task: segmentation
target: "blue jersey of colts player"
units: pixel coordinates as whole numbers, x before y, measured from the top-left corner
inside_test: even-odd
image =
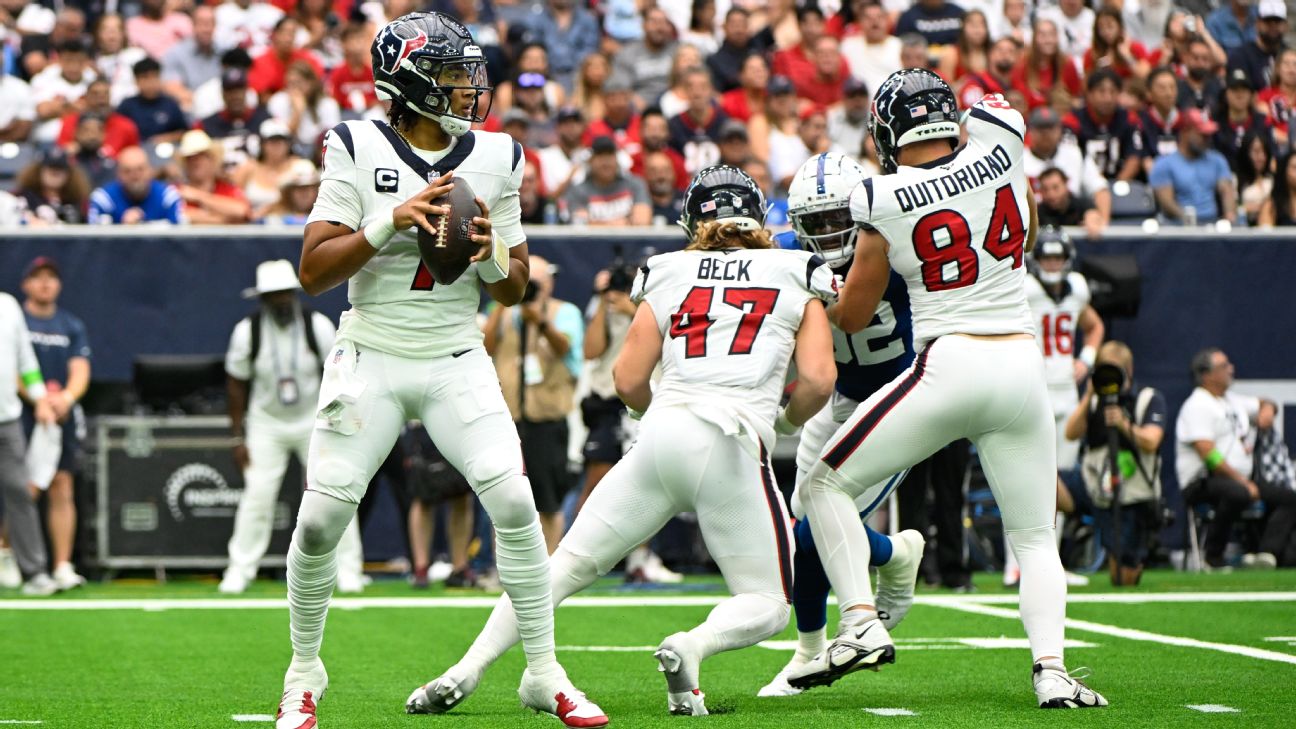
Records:
[[[826,443],[856,409],[860,403],[904,373],[913,362],[912,321],[906,284],[894,271],[869,326],[854,334],[832,327],[837,374],[834,393],[829,405],[804,424],[797,449],[797,487],[804,481]],[[850,214],[850,194],[868,175],[853,159],[838,153],[824,153],[811,158],[794,175],[789,191],[789,214],[794,228],[775,237],[780,247],[813,251],[826,261],[838,277],[845,277],[851,264],[858,229]],[[784,696],[802,693],[787,683],[787,675],[823,648],[830,587],[812,535],[813,529],[802,508],[799,495],[795,490],[792,499],[793,514],[797,517],[793,602],[798,632],[798,649],[789,663],[757,695]],[[908,468],[886,477],[854,499],[872,546],[869,563],[879,569],[879,610],[888,617],[884,622],[890,630],[902,620],[912,604],[914,585],[924,544],[922,535],[912,529],[890,537],[872,530],[865,522],[905,477]]]

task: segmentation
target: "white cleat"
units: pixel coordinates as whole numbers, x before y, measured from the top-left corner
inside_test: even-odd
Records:
[[[666,677],[668,692],[668,710],[670,714],[698,716],[709,715],[704,702],[705,696],[699,689],[699,678],[700,660],[687,633],[680,632],[672,635],[663,640],[654,656],[659,662],[658,670]]]
[[[242,575],[231,571],[227,571],[219,584],[218,588],[219,594],[232,595],[239,595],[246,591],[249,585],[249,581]]]
[[[463,669],[457,664],[435,680],[416,689],[406,701],[406,714],[438,714],[450,711],[469,697],[476,690],[482,673]]]
[[[316,715],[316,704],[324,695],[328,682],[327,674],[321,661],[317,658],[314,663],[304,669],[291,665],[285,677],[285,688],[277,710],[275,729],[316,729],[318,722]]]
[[[802,690],[818,686],[828,686],[843,676],[862,669],[879,670],[881,665],[895,662],[895,647],[879,616],[847,622],[850,617],[849,612],[839,625],[837,635],[828,648],[788,675],[788,682],[791,686]]]
[[[19,588],[23,582],[22,576],[15,559],[10,549],[6,548],[0,548],[0,588],[11,589]]]
[[[912,606],[919,567],[921,563],[926,540],[917,530],[903,530],[893,540],[894,548],[892,558],[884,565],[878,567],[878,585],[876,595],[876,607],[886,631],[892,631],[898,626]]]
[[[560,668],[555,674],[541,678],[533,675],[529,670],[525,670],[518,690],[519,697],[524,705],[538,712],[548,713],[560,719],[565,726],[581,729],[601,727],[608,725],[608,718],[598,706],[572,685]]]
[[[1105,707],[1109,704],[1105,698],[1068,673],[1060,661],[1034,664],[1032,673],[1034,689],[1039,707],[1068,709]]]
[[[803,689],[792,687],[788,681],[788,677],[794,671],[806,665],[807,661],[799,655],[794,655],[791,661],[765,686],[758,691],[757,697],[777,697],[794,696],[803,693]]]
[[[58,592],[58,587],[54,580],[47,574],[40,573],[27,580],[22,587],[22,594],[26,596],[43,597],[53,595]]]
[[[52,578],[60,592],[74,589],[86,584],[86,579],[75,571],[74,567],[69,562],[65,562],[56,567],[52,574]]]
[[[369,582],[368,578],[362,574],[350,574],[339,572],[337,576],[336,591],[341,594],[358,594],[362,593]]]

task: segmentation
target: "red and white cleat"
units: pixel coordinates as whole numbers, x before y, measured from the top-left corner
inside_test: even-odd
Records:
[[[287,689],[281,699],[276,716],[276,729],[315,729],[318,723],[316,716],[316,698],[313,691],[298,689]]]
[[[518,691],[519,697],[524,705],[538,712],[544,712],[556,716],[568,727],[586,729],[606,726],[609,722],[608,718],[601,709],[580,691],[576,689],[560,670],[555,676],[543,678],[534,677],[528,670],[524,672]]]

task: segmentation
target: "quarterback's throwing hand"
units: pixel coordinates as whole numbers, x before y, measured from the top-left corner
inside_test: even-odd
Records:
[[[475,263],[489,259],[492,254],[492,224],[489,218],[489,208],[482,198],[476,196],[475,200],[481,211],[481,215],[472,219],[474,234],[470,236],[474,243],[482,247],[470,260]]]
[[[393,210],[393,225],[398,230],[404,230],[417,225],[435,237],[437,233],[432,223],[428,221],[428,216],[444,215],[450,212],[446,206],[433,204],[432,201],[448,194],[453,187],[452,172],[449,172],[433,181],[426,187]]]

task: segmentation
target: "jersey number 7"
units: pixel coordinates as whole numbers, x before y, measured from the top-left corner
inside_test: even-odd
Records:
[[[914,249],[921,262],[921,270],[926,290],[933,292],[962,288],[974,284],[979,276],[978,252],[972,247],[971,230],[966,218],[955,210],[946,209],[927,214],[916,223],[913,232]],[[1012,259],[1012,269],[1019,268],[1023,262],[1023,246],[1026,232],[1011,185],[1004,185],[997,190],[986,236],[981,247],[997,260]],[[941,246],[937,242],[937,232],[943,229],[949,240]],[[952,263],[953,273],[947,270]]]
[[[725,288],[722,298],[723,303],[744,311],[728,353],[732,355],[745,355],[751,353],[755,339],[763,323],[764,318],[773,312],[780,292],[776,288]],[[671,325],[668,332],[672,338],[685,337],[685,358],[707,357],[707,331],[713,322],[709,314],[712,306],[715,287],[694,286],[690,291],[676,312],[671,315]]]

